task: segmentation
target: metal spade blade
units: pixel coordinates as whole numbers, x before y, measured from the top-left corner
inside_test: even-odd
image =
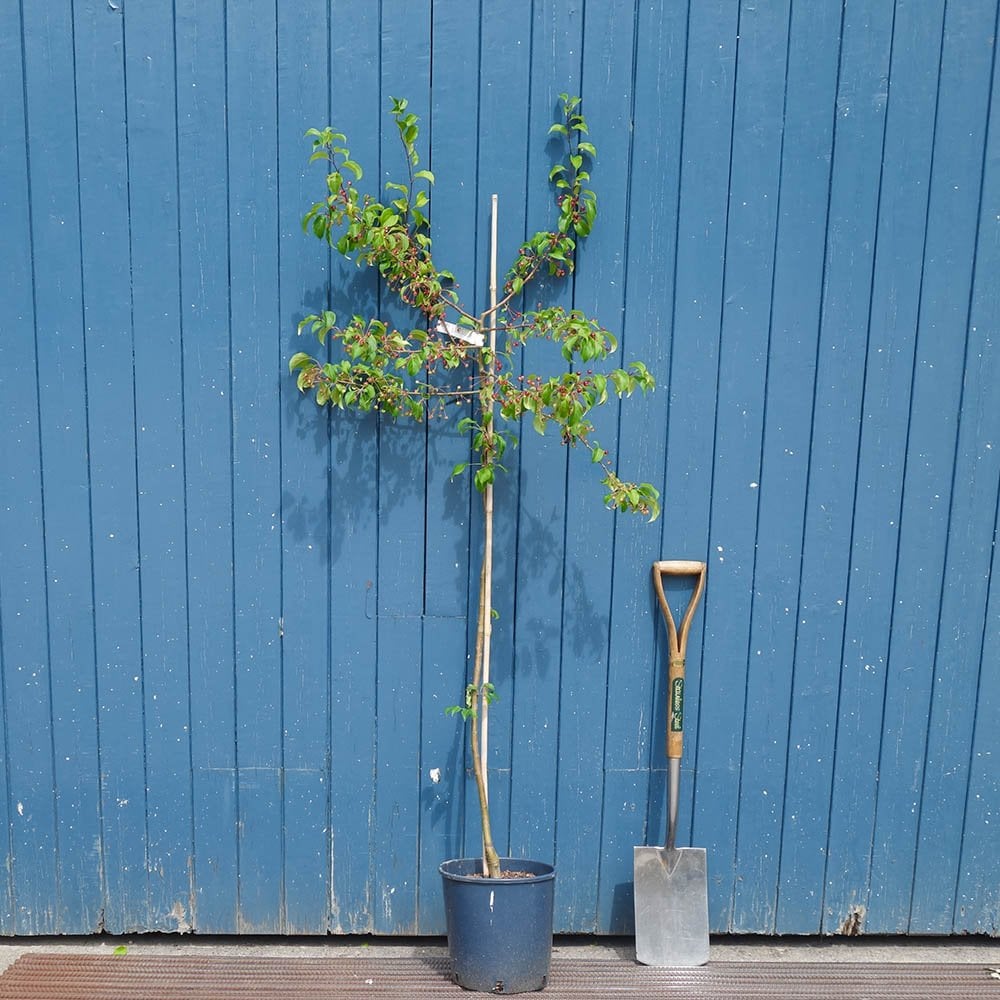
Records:
[[[688,967],[704,965],[709,959],[709,938],[707,880],[707,854],[704,848],[668,848],[637,846],[634,850],[635,920],[636,930],[636,960],[642,964],[664,967]]]

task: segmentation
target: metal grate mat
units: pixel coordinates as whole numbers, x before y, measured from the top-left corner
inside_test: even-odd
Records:
[[[22,955],[0,978],[0,1000],[311,1000],[348,1000],[362,996],[371,1000],[421,1000],[425,998],[472,997],[452,982],[447,958],[227,957],[208,955],[95,955],[62,953]],[[762,962],[749,963],[717,962],[698,969],[653,969],[625,961],[554,958],[545,1000],[618,997],[693,1000],[724,998],[800,1000],[959,1000],[1000,999],[1000,978],[983,965]]]

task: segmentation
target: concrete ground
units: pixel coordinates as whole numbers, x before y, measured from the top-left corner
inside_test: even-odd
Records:
[[[67,951],[77,953],[110,954],[123,945],[130,954],[209,954],[289,957],[312,955],[377,958],[447,955],[444,938],[384,938],[359,936],[311,938],[200,937],[150,934],[127,936],[16,938],[0,941],[0,974],[23,953]],[[712,938],[710,961],[772,962],[776,961],[832,963],[849,962],[880,963],[957,963],[981,965],[1000,969],[1000,939],[973,937],[949,938],[887,938],[871,937],[837,938],[790,937],[784,938],[721,936]],[[561,935],[555,939],[555,955],[577,959],[634,961],[634,939]]]

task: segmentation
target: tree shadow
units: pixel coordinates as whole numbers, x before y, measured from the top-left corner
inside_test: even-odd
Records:
[[[606,655],[608,630],[610,626],[609,607],[594,604],[592,588],[587,585],[592,572],[580,564],[565,559],[563,540],[542,517],[523,509],[520,513],[520,528],[518,576],[531,576],[534,588],[543,587],[546,594],[554,598],[562,598],[562,611],[559,626],[563,634],[564,652],[580,659],[598,659]],[[546,617],[528,614],[520,617],[517,640],[517,670],[544,675],[560,649],[551,642],[551,625]]]
[[[282,488],[284,526],[294,540],[329,545],[331,566],[336,565],[344,555],[344,541],[354,535],[378,537],[380,520],[422,495],[425,500],[413,526],[429,550],[436,546],[432,528],[436,519],[452,527],[443,533],[455,537],[454,556],[460,567],[468,552],[469,490],[442,473],[448,451],[468,457],[469,435],[456,429],[457,420],[394,418],[384,414],[309,405],[293,384],[283,393],[283,422],[300,444],[298,451],[315,457],[315,480],[287,473],[284,481],[297,480],[299,488]],[[377,298],[364,271],[349,276],[330,297],[337,302],[349,302],[366,314],[376,315]],[[344,356],[336,343],[322,345],[306,330],[287,346],[288,357],[302,349],[321,360],[338,360]],[[327,308],[326,287],[314,288],[304,295],[305,306],[293,319]],[[461,371],[435,377],[441,385],[459,384],[468,374]],[[464,569],[456,585],[456,602],[467,591]]]
[[[613,892],[611,908],[609,919],[608,933],[614,935],[633,935],[635,930],[634,899],[634,883],[632,880],[615,885]]]

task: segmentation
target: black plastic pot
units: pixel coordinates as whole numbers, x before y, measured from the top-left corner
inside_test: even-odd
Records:
[[[476,877],[483,863],[478,858],[446,861],[440,867],[443,883],[449,949],[455,981],[465,989],[494,994],[507,994],[541,990],[548,979],[551,956],[555,869],[546,863],[516,859],[501,859],[501,871],[525,871],[535,873],[531,878],[509,879]]]

